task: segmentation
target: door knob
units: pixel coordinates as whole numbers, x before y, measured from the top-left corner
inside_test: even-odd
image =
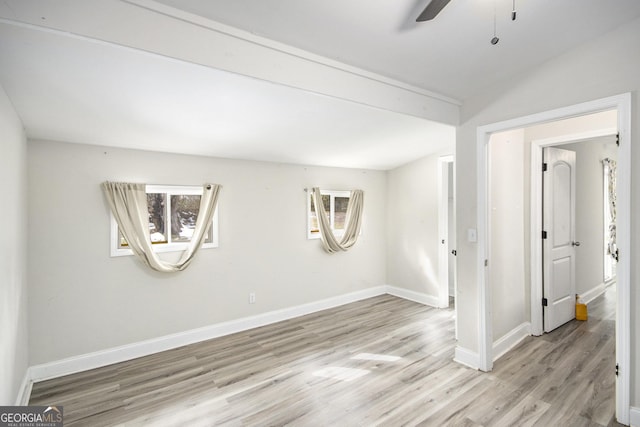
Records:
[[[577,241],[573,241],[572,244],[572,246],[577,247],[579,247],[581,243]]]

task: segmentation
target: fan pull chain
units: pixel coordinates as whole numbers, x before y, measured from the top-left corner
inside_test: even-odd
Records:
[[[496,45],[499,41],[499,39],[497,36],[497,17],[496,4],[495,0],[494,1],[494,36],[490,41],[492,45]]]

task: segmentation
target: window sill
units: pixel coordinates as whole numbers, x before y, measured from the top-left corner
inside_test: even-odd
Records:
[[[172,244],[153,245],[154,253],[161,253],[178,252],[186,250],[188,247],[188,243],[176,243]],[[110,255],[111,257],[130,256],[135,255],[131,249],[121,248],[116,249],[112,249]],[[206,249],[217,248],[218,246],[217,241],[212,243],[206,243],[202,245],[201,249]]]

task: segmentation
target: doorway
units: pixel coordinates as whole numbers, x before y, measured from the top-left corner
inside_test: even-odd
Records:
[[[477,256],[477,273],[479,324],[478,333],[478,368],[485,371],[491,371],[493,364],[493,332],[492,323],[493,317],[502,315],[499,311],[493,311],[491,290],[489,276],[492,260],[490,232],[492,214],[488,200],[489,190],[489,171],[488,158],[489,139],[494,133],[591,114],[614,109],[617,113],[617,128],[619,132],[619,153],[617,194],[618,198],[618,212],[617,223],[618,239],[617,244],[620,254],[630,254],[630,185],[631,181],[630,144],[631,112],[631,94],[620,95],[584,103],[484,126],[478,127],[477,176],[477,193],[478,197],[477,226],[478,245]],[[630,350],[630,259],[621,255],[618,260],[617,271],[616,356],[619,375],[616,380],[616,416],[619,422],[629,424]],[[531,273],[541,275],[541,271],[532,266]],[[537,319],[532,312],[531,321]],[[531,220],[533,236],[533,227],[536,222]],[[532,299],[531,307],[535,306]]]
[[[439,252],[438,256],[439,270],[439,307],[453,307],[455,311],[455,297],[457,288],[456,284],[455,267],[456,254],[455,215],[455,185],[454,181],[455,173],[455,164],[453,155],[439,156],[438,163],[438,193],[439,197],[438,208],[438,218]],[[455,316],[455,336],[457,340],[457,316]]]
[[[602,179],[602,166],[597,163],[604,158],[611,157],[617,158],[617,129],[613,127],[605,127],[601,129],[579,133],[532,140],[531,154],[531,177],[532,183],[531,206],[531,236],[541,236],[543,232],[542,204],[543,196],[542,182],[543,176],[542,168],[537,167],[543,163],[543,150],[547,147],[567,148],[579,152],[577,170],[580,176],[577,191],[581,191],[580,197],[581,201],[576,210],[579,223],[576,240],[582,245],[575,248],[579,258],[576,276],[578,285],[577,292],[581,297],[583,303],[587,303],[603,292],[608,283],[605,279],[604,262],[596,258],[601,254],[604,259],[604,249],[599,248],[599,242],[604,242],[602,228],[604,224],[604,212],[595,212],[599,209],[604,209],[604,197],[593,190],[600,182],[594,182]],[[544,332],[543,307],[539,302],[544,298],[543,292],[544,262],[543,264],[543,239],[531,239],[531,334],[538,336]],[[594,276],[601,276],[598,283],[593,283]]]

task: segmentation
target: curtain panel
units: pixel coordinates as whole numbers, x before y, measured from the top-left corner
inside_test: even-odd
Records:
[[[608,184],[607,192],[610,217],[608,244],[607,253],[610,255],[617,261],[618,257],[617,249],[616,236],[617,197],[616,193],[617,161],[607,158],[602,161],[604,166],[604,171]]]
[[[352,247],[356,242],[360,233],[362,217],[364,192],[361,190],[353,190],[351,193],[346,214],[346,218],[345,233],[340,241],[337,240],[333,233],[323,205],[321,192],[318,187],[314,187],[312,191],[312,195],[317,216],[323,249],[329,253],[334,253],[340,251],[346,251]]]
[[[177,263],[171,263],[161,260],[153,249],[150,239],[149,226],[149,216],[147,202],[146,185],[138,183],[107,182],[102,183],[103,191],[120,230],[135,255],[146,265],[154,270],[167,273],[181,271],[188,267],[205,239],[212,222],[221,186],[216,184],[203,184],[203,193],[200,200],[200,208],[192,238],[187,248]]]

